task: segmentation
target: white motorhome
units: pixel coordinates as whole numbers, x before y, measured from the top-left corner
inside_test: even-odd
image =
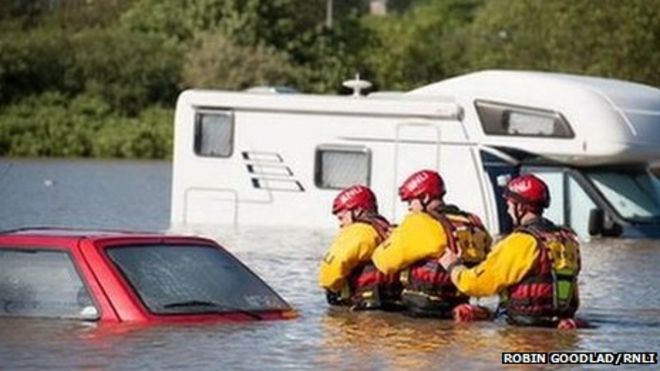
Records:
[[[399,201],[397,190],[401,182],[414,171],[425,168],[436,169],[444,176],[448,190],[446,200],[479,215],[494,234],[507,232],[511,227],[500,193],[507,179],[520,173],[537,173],[551,188],[552,203],[546,215],[556,222],[574,228],[581,236],[598,235],[637,237],[660,237],[660,181],[648,168],[660,159],[660,89],[618,80],[551,73],[508,71],[483,71],[449,79],[405,93],[372,94],[365,97],[189,90],[181,94],[176,107],[171,216],[172,227],[188,224],[236,224],[335,228],[336,221],[329,210],[339,188],[354,184],[368,184],[378,196],[381,213],[394,222],[400,221],[407,207]]]

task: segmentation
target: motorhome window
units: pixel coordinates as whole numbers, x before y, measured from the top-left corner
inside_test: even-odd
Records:
[[[231,112],[227,111],[197,111],[195,119],[195,125],[194,148],[195,153],[200,156],[217,157],[230,157],[233,151],[233,116]]]
[[[587,192],[581,183],[585,181],[580,172],[564,168],[550,167],[524,167],[520,172],[533,174],[545,181],[549,188],[551,201],[549,206],[545,211],[543,215],[555,223],[571,227],[581,238],[589,238],[588,228],[590,211],[598,207],[597,206],[592,195]]]
[[[596,205],[589,195],[579,183],[577,180],[570,176],[568,182],[568,190],[566,196],[569,200],[568,219],[570,223],[570,227],[582,238],[589,238],[589,217],[591,210],[596,209]]]
[[[339,189],[356,184],[369,185],[370,181],[370,151],[364,147],[343,147],[321,146],[317,148],[315,158],[315,183],[318,188],[327,189]]]
[[[588,177],[616,211],[624,218],[639,221],[643,221],[660,220],[660,194],[657,182],[660,182],[657,177],[653,176],[643,169],[637,170],[612,169],[610,170],[592,170],[585,172]]]
[[[483,129],[486,134],[493,135],[537,137],[572,138],[574,135],[568,123],[560,113],[552,111],[526,107],[513,106],[497,103],[481,101],[476,101],[475,104]]]

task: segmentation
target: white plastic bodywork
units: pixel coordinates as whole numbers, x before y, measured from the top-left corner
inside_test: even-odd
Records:
[[[417,89],[407,94],[416,96],[435,95],[452,95],[464,109],[466,125],[475,139],[481,144],[518,148],[573,165],[591,165],[636,162],[645,162],[660,157],[660,89],[640,84],[619,80],[551,73],[510,71],[484,71],[446,80]],[[481,130],[474,105],[476,99],[544,109],[560,112],[570,124],[575,134],[573,139],[555,139],[520,137],[488,136]]]
[[[447,201],[478,214],[495,234],[499,232],[493,187],[483,169],[478,151],[500,146],[520,149],[576,166],[652,161],[660,156],[660,90],[642,85],[614,80],[532,72],[487,71],[454,78],[402,94],[387,94],[370,97],[325,96],[297,94],[251,94],[246,92],[186,91],[179,98],[176,111],[171,220],[173,226],[189,224],[235,224],[280,226],[335,227],[336,221],[329,211],[337,190],[318,188],[314,181],[316,149],[320,146],[363,148],[371,154],[370,185],[378,196],[381,213],[397,223],[405,212],[405,205],[398,200],[397,187],[412,171],[426,168],[439,169],[447,184]],[[571,139],[489,136],[484,134],[474,105],[475,99],[560,112],[570,124],[575,136]],[[209,109],[230,110],[234,116],[233,154],[227,158],[200,157],[193,152],[195,111]],[[269,184],[270,190],[255,188],[254,177]],[[247,171],[248,165],[262,170],[263,175]],[[303,188],[301,192],[289,186],[296,182]],[[244,151],[252,154],[250,160],[243,157]]]

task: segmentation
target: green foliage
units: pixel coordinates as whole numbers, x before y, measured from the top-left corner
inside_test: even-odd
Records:
[[[145,158],[154,159],[171,158],[173,142],[173,110],[154,106],[143,111],[140,116],[133,118],[111,117],[106,120],[94,138],[92,152],[92,157],[137,158]]]
[[[660,84],[658,69],[660,62],[660,0],[631,0],[627,1],[603,0],[596,2],[588,0],[557,0],[544,2],[531,0],[510,1],[493,0],[486,3],[469,29],[469,44],[467,49],[465,70],[492,68],[532,69],[598,75],[640,81],[656,85]]]
[[[53,9],[45,15],[43,22],[58,26],[63,29],[75,31],[82,30],[88,28],[99,28],[109,26],[116,22],[127,8],[135,0],[56,0],[58,1],[47,0]]]
[[[197,56],[209,61],[210,53],[201,51],[215,48],[208,42],[202,41],[203,47],[192,41],[208,39],[211,34],[225,39],[222,43],[241,55],[239,59],[245,60],[252,59],[266,68],[265,64],[273,65],[287,59],[286,68],[290,63],[297,67],[298,89],[319,92],[336,91],[340,86],[341,81],[355,72],[358,66],[356,51],[360,48],[364,33],[358,22],[358,9],[364,8],[364,3],[336,2],[334,29],[328,30],[325,26],[325,0],[174,0],[167,1],[153,0],[141,0],[129,9],[121,20],[122,26],[136,32],[158,35],[164,38],[168,44],[178,44],[185,48],[196,44],[187,59],[188,68],[184,78],[184,85],[191,81],[199,81],[191,70],[191,65],[209,62],[197,62],[190,59]],[[217,56],[214,63],[224,63],[238,58],[230,56]],[[234,76],[245,73],[239,64],[234,64],[235,72],[225,73]],[[273,62],[257,62],[267,55],[273,55]],[[260,75],[253,78],[245,77],[242,80],[264,80]],[[280,72],[275,75],[290,75],[290,71]],[[262,69],[257,68],[258,74],[263,74]]]
[[[464,72],[490,68],[532,69],[607,76],[660,86],[660,0],[514,0],[389,0],[390,13],[383,17],[365,15],[369,1],[334,0],[333,28],[326,27],[326,0],[0,0],[0,155],[132,157],[159,158],[171,155],[172,111],[179,89],[193,87],[240,89],[254,85],[292,85],[302,91],[325,93],[339,91],[342,81],[358,72],[381,89],[406,90]]]
[[[10,20],[15,22],[22,27],[28,27],[36,25],[44,12],[48,10],[49,6],[48,2],[45,0],[0,0],[0,21]]]
[[[31,32],[16,31],[4,33],[0,39],[0,105],[8,103],[24,96],[48,90],[59,90],[64,88],[66,71],[73,62],[71,46],[68,39],[61,35],[45,29]]]
[[[320,25],[315,28],[301,35],[291,46],[294,57],[301,67],[298,86],[300,90],[319,93],[338,92],[341,88],[341,83],[348,78],[353,77],[355,73],[361,73],[366,71],[365,63],[360,58],[359,49],[366,44],[368,36],[361,24],[352,19],[346,19],[331,30]]]
[[[91,144],[88,139],[95,130],[99,124],[98,115],[106,109],[101,102],[76,100],[69,102],[66,96],[56,92],[50,92],[42,95],[27,98],[18,104],[9,107],[0,118],[0,132],[8,134],[0,139],[0,146],[3,155],[38,156],[87,156],[91,154]],[[73,108],[78,108],[77,112],[73,112]]]
[[[101,96],[118,112],[129,115],[135,115],[147,106],[153,104],[172,104],[177,97],[182,59],[177,48],[163,45],[160,38],[148,35],[117,30],[93,30],[73,36],[72,41],[74,52],[74,63],[67,72],[68,91],[85,92]]]
[[[364,19],[365,24],[374,36],[368,48],[364,49],[364,59],[375,83],[382,88],[390,90],[406,90],[424,84],[439,80],[451,74],[456,67],[456,58],[461,57],[463,38],[461,28],[470,23],[476,10],[481,4],[482,0],[449,0],[440,2],[434,1],[426,1],[415,6],[408,12],[386,18],[376,17],[368,17]]]
[[[133,118],[124,117],[113,114],[110,106],[102,98],[91,95],[81,95],[72,100],[57,92],[48,92],[38,96],[32,96],[6,108],[0,113],[0,155],[20,156],[100,157],[151,158],[165,158],[171,156],[172,140],[172,110],[155,107],[151,107],[143,111],[140,116]]]
[[[49,90],[71,95],[87,92],[103,96],[118,112],[133,115],[152,103],[170,104],[177,98],[181,59],[177,49],[161,45],[163,40],[147,35],[129,33],[117,30],[92,30],[71,35],[59,33],[51,29],[44,29],[10,35],[0,38],[0,104],[6,104],[21,98]]]
[[[229,40],[221,33],[207,33],[201,35],[193,47],[186,55],[182,76],[183,87],[210,88],[233,90],[238,90],[257,85],[291,85],[294,78],[294,67],[289,63],[287,55],[272,48],[259,45],[255,47],[237,45]]]
[[[180,43],[192,40],[201,32],[218,31],[241,45],[267,44],[290,53],[292,47],[288,45],[302,33],[324,23],[326,14],[326,0],[139,0],[123,16],[121,20],[122,26],[134,31],[160,35],[171,41]],[[364,6],[361,2],[335,1],[335,18],[343,19]]]
[[[120,25],[128,30],[162,37],[172,43],[180,43],[190,41],[197,32],[215,28],[222,17],[225,0],[170,0],[166,1],[156,0],[141,0],[134,3],[121,18]]]

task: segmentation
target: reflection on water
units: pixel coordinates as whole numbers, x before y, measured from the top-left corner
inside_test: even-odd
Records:
[[[368,313],[330,313],[322,318],[324,332],[325,346],[336,351],[344,361],[334,360],[347,366],[378,362],[382,366],[401,368],[434,368],[440,360],[444,364],[465,367],[484,366],[494,362],[499,362],[501,352],[514,350],[523,351],[548,351],[560,349],[575,349],[580,340],[579,332],[563,332],[547,330],[510,328],[501,323],[484,322],[458,325],[448,321],[424,319],[404,319],[396,314],[385,315]],[[345,359],[346,354],[352,355]]]
[[[316,285],[318,262],[333,237],[334,231],[273,228],[224,228],[199,226],[180,231],[213,237],[240,258],[300,311],[301,317],[295,320],[223,325],[187,325],[146,327],[127,325],[101,326],[71,321],[0,319],[0,368],[123,368],[315,369],[321,368],[356,369],[460,368],[491,369],[499,365],[502,351],[660,351],[660,272],[660,243],[651,241],[599,241],[583,246],[583,272],[580,279],[582,306],[578,313],[597,328],[575,331],[509,327],[499,321],[456,325],[450,321],[408,318],[398,313],[352,312],[327,306],[322,292]],[[138,229],[166,228],[169,216],[169,163],[117,163],[95,162],[30,162],[18,164],[22,178],[0,184],[5,197],[0,198],[0,227],[15,226],[30,219],[43,196],[43,173],[56,179],[57,194],[50,199],[52,204],[67,204],[64,200],[95,199],[102,201],[91,203],[78,202],[75,208],[48,208],[40,218],[46,224],[99,226],[98,219],[110,227],[120,226]],[[68,187],[63,179],[86,179],[91,171],[95,175],[82,186]],[[8,200],[6,194],[22,194],[22,201]],[[108,193],[99,183],[112,184],[112,193]],[[493,307],[495,300],[487,300],[481,303]],[[87,215],[83,221],[76,213]]]

